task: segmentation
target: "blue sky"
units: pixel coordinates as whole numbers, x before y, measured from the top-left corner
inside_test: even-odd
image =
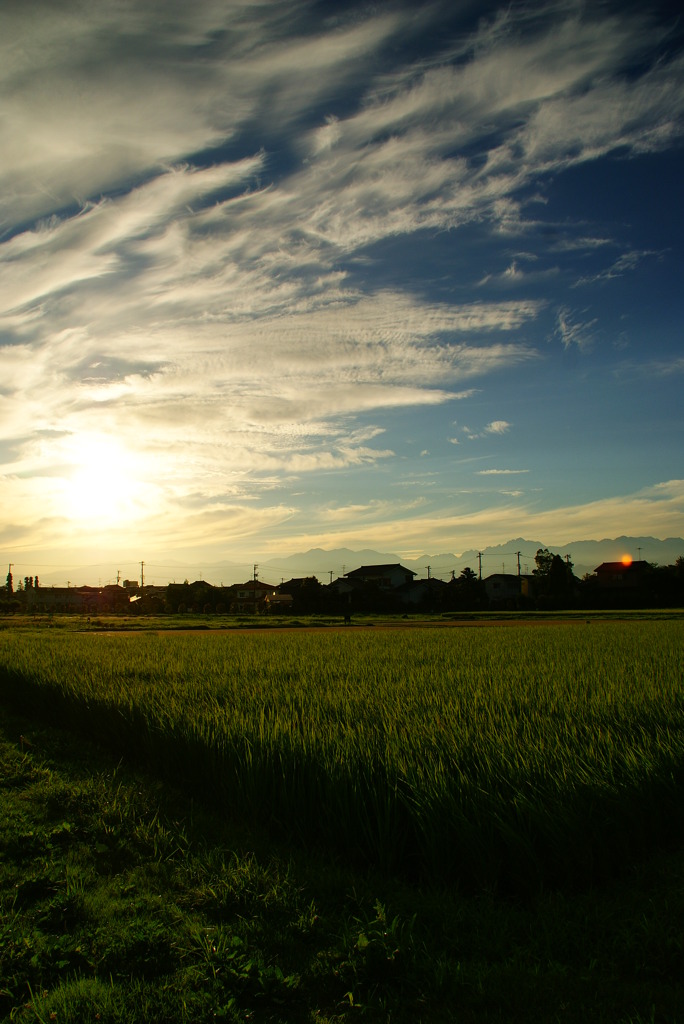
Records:
[[[624,534],[665,538],[684,534],[683,419],[684,25],[669,5],[617,3],[330,3],[230,0],[35,3],[5,1],[0,16],[0,393],[1,553],[24,575],[98,564],[104,576],[140,561],[210,566],[224,560],[248,563],[318,547],[371,547],[407,558],[538,536],[551,546]]]

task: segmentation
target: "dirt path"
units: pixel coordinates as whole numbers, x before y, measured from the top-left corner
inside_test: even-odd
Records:
[[[336,624],[320,625],[310,624],[298,626],[229,626],[222,628],[157,629],[150,631],[159,636],[170,634],[191,635],[207,635],[258,634],[319,633],[342,632],[346,633],[378,631],[401,631],[421,629],[434,629],[439,630],[461,628],[532,626],[574,625],[585,626],[594,621],[590,618],[580,617],[554,618],[544,619],[531,617],[510,619],[469,619],[439,621],[435,620],[393,621],[369,623]],[[621,619],[611,619],[610,621],[626,621]]]

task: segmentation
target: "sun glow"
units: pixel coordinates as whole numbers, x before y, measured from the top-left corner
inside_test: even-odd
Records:
[[[621,561],[623,565],[627,567],[631,565],[633,560],[631,555],[626,554],[622,556]]]
[[[71,520],[96,524],[124,525],[143,514],[143,500],[147,487],[142,477],[141,458],[117,440],[104,435],[73,435],[65,444],[65,459],[70,467],[65,475],[62,501],[64,514]]]

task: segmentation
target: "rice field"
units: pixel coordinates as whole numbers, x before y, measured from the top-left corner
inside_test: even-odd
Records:
[[[0,634],[0,697],[23,711],[61,723],[205,798],[224,814],[264,827],[275,837],[319,847],[340,858],[417,879],[453,883],[466,888],[519,892],[559,883],[586,884],[611,874],[684,833],[680,810],[684,788],[684,629],[679,621],[579,622],[564,624],[415,630],[364,630],[204,635]]]

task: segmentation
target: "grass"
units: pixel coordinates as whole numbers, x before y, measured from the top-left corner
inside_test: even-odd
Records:
[[[684,708],[681,675],[684,633],[679,622],[530,625],[500,629],[261,634],[202,636],[35,634],[29,645],[21,634],[0,634],[0,684],[12,706],[62,722],[213,802],[226,815],[268,828],[273,837],[320,846],[358,864],[368,864],[416,879],[520,893],[543,884],[588,883],[646,854],[654,844],[681,837],[680,803],[684,760]]]
[[[665,621],[578,623],[469,629],[114,636],[60,631],[4,631],[0,641],[0,1019],[27,1021],[344,1021],[359,1019],[386,1024],[493,1021],[674,1022],[684,1017],[684,836],[680,814],[684,758],[681,623]]]
[[[0,631],[18,632],[50,630],[95,633],[105,631],[140,633],[162,631],[217,631],[319,628],[338,628],[343,622],[343,615],[315,614],[302,616],[284,615],[226,615],[195,613],[155,615],[141,614],[111,614],[29,613],[15,612],[9,615],[0,615]],[[602,622],[621,621],[684,621],[684,612],[681,608],[665,609],[588,610],[576,609],[552,611],[457,611],[429,614],[412,612],[400,615],[353,615],[351,628],[378,626],[400,627],[404,625],[439,626],[455,624],[522,623],[556,623],[560,621]]]
[[[684,867],[680,851],[659,852],[615,881],[573,893],[557,890],[514,902],[486,892],[467,897],[452,888],[420,887],[275,843],[262,833],[237,829],[151,776],[133,772],[96,747],[72,735],[3,711],[0,715],[0,811],[4,823],[0,843],[0,1020],[129,1023],[145,1022],[294,1021],[334,1024],[355,1020],[400,1024],[491,1021],[643,1022],[676,1022],[684,1013],[681,967],[683,953]]]

